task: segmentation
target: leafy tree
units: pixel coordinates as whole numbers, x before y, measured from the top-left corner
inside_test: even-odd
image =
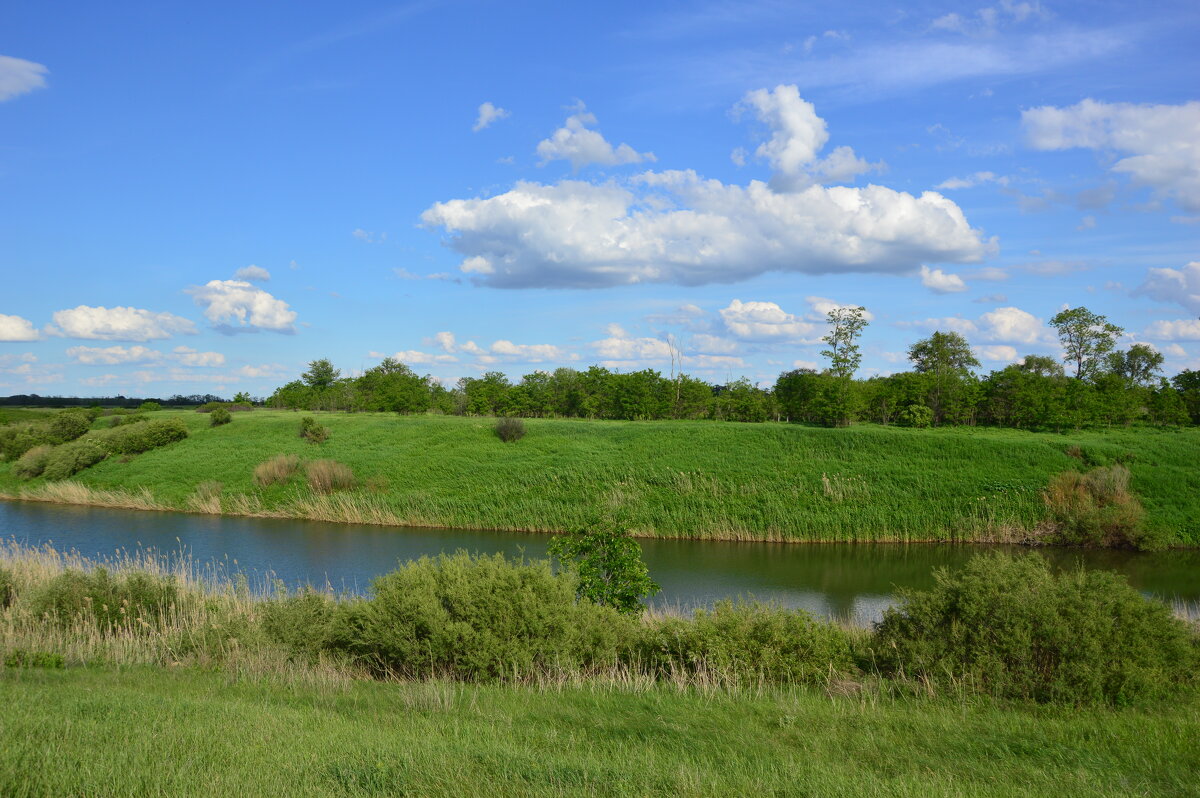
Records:
[[[322,389],[331,387],[340,377],[340,370],[335,369],[330,360],[322,358],[310,362],[308,371],[304,372],[301,377],[302,381],[311,388]]]
[[[1116,351],[1109,354],[1107,360],[1110,370],[1121,377],[1130,385],[1148,387],[1156,385],[1156,376],[1162,369],[1164,357],[1160,352],[1145,344],[1136,344],[1126,351]]]
[[[930,337],[917,342],[910,347],[908,356],[918,373],[928,377],[927,407],[932,411],[934,424],[939,424],[946,420],[948,404],[962,405],[968,391],[963,389],[973,377],[971,370],[980,366],[965,338],[957,332],[944,333],[936,330]],[[975,392],[969,392],[972,400]]]
[[[252,399],[248,392],[244,391],[236,393],[232,401],[235,403],[252,403]]]
[[[861,363],[862,355],[857,342],[868,322],[864,317],[866,312],[865,306],[851,307],[837,307],[826,313],[830,331],[820,339],[830,347],[820,353],[831,361],[829,371],[840,381],[832,409],[833,422],[839,426],[851,423],[854,415],[852,378]]]
[[[557,536],[549,543],[548,553],[577,577],[577,596],[597,604],[612,607],[623,613],[639,613],[643,610],[642,600],[659,592],[660,586],[652,580],[643,559],[640,544],[631,537],[628,529],[612,525],[592,525],[563,535]]]
[[[1017,367],[1023,372],[1045,377],[1063,377],[1065,373],[1061,364],[1052,357],[1041,355],[1027,355]]]
[[[1194,424],[1200,424],[1200,370],[1184,370],[1171,379],[1172,384],[1178,392]]]
[[[1107,355],[1113,350],[1120,335],[1124,332],[1122,328],[1108,322],[1105,316],[1095,314],[1083,306],[1061,311],[1050,320],[1050,325],[1056,328],[1064,353],[1064,361],[1075,365],[1075,379],[1090,379],[1099,373]]]

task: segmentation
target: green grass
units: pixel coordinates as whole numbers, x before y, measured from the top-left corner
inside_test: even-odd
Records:
[[[592,685],[542,688],[487,686],[425,682],[312,687],[188,669],[102,668],[47,670],[0,670],[0,793],[11,798],[50,795],[368,796],[373,795],[474,796],[598,795],[743,796],[1187,796],[1200,794],[1195,777],[1200,770],[1200,704],[1194,695],[1153,710],[1077,710],[940,698],[830,697],[816,690],[708,691]]]
[[[54,409],[14,407],[0,407],[0,426],[11,423],[18,423],[47,420],[59,411]]]
[[[823,541],[929,541],[994,539],[1034,527],[1044,515],[1041,493],[1053,473],[1124,460],[1133,472],[1132,488],[1145,502],[1149,523],[1178,544],[1200,546],[1200,429],[1095,431],[1062,435],[979,428],[920,430],[865,425],[835,430],[783,424],[526,420],[527,436],[507,445],[495,437],[493,418],[316,413],[332,437],[317,446],[298,438],[300,413],[259,410],[235,415],[231,424],[211,429],[204,413],[163,411],[154,416],[180,415],[191,429],[189,440],[127,459],[113,457],[75,477],[78,482],[96,490],[149,491],[157,503],[180,509],[211,507],[197,501],[199,486],[219,482],[222,511],[304,516],[335,520],[553,532],[573,526],[596,510],[617,509],[639,533],[662,536]],[[255,465],[281,452],[307,459],[332,458],[353,468],[359,488],[330,497],[314,497],[299,475],[286,485],[258,488],[251,479]],[[0,492],[13,496],[40,483],[20,483],[7,464],[0,464]],[[1078,446],[1083,461],[1065,453]],[[212,484],[200,492],[212,497]]]

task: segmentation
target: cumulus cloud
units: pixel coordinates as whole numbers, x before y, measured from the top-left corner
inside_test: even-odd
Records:
[[[1002,307],[983,314],[976,320],[957,317],[932,318],[910,322],[898,322],[899,327],[915,327],[932,330],[947,330],[993,342],[1007,344],[1040,345],[1054,342],[1054,336],[1041,319],[1021,309],[1014,307]]]
[[[397,354],[396,358],[409,362],[439,363],[457,361],[456,354],[471,355],[478,363],[489,364],[500,362],[529,363],[558,362],[578,359],[578,355],[569,352],[559,346],[548,344],[518,344],[506,339],[495,340],[489,347],[480,346],[471,340],[459,343],[454,333],[444,330],[425,340],[426,345],[440,348],[444,354],[429,354],[413,351]],[[405,360],[402,354],[422,359]]]
[[[67,349],[66,354],[78,363],[85,365],[111,365],[152,362],[163,359],[163,353],[143,346],[123,347],[118,345],[109,347],[74,346]]]
[[[266,282],[270,280],[270,272],[264,268],[254,265],[250,265],[236,270],[234,277],[238,280],[253,282]]]
[[[920,277],[923,286],[938,294],[956,293],[966,291],[967,287],[963,280],[957,275],[947,273],[940,269],[931,269],[923,264],[920,268]]]
[[[1133,296],[1145,296],[1158,301],[1176,303],[1191,312],[1200,314],[1200,261],[1192,261],[1181,269],[1161,268],[1152,268],[1148,270],[1147,277],[1143,284],[1133,292]]]
[[[509,116],[510,112],[488,101],[481,104],[478,108],[478,113],[476,121],[472,128],[473,132],[479,132],[487,128],[493,123]]]
[[[1179,105],[1160,105],[1100,102],[1087,98],[1076,105],[1062,108],[1047,105],[1022,112],[1022,121],[1029,144],[1038,150],[1058,150],[1084,148],[1127,154],[1109,167],[1115,172],[1129,175],[1135,184],[1152,187],[1159,195],[1173,198],[1188,211],[1200,211],[1200,101],[1192,101]]]
[[[986,345],[980,346],[972,347],[972,351],[978,359],[991,362],[1008,363],[1015,362],[1018,358],[1017,350],[1013,346],[1005,345]]]
[[[824,322],[830,312],[837,309],[859,307],[852,303],[842,303],[828,298],[816,296],[808,296],[805,301],[812,307],[812,312],[807,315],[808,319]],[[862,317],[867,321],[873,321],[875,317],[870,310],[863,308]]]
[[[38,340],[40,335],[31,322],[21,316],[0,314],[0,342],[25,342]]]
[[[81,305],[71,309],[56,311],[52,316],[53,324],[46,329],[53,335],[75,338],[142,342],[169,338],[176,334],[194,334],[198,331],[192,321],[167,312],[155,312],[143,309],[119,306],[112,308]]]
[[[246,281],[238,280],[213,280],[202,286],[194,287],[187,290],[192,296],[197,306],[202,307],[205,317],[218,329],[226,332],[266,330],[289,334],[294,332],[294,324],[297,314],[289,308],[288,304]]]
[[[427,365],[453,363],[458,362],[458,358],[450,354],[427,353],[417,350],[401,350],[389,356],[407,365]],[[384,353],[370,352],[371,357],[385,358]]]
[[[954,190],[970,188],[987,183],[995,183],[1002,186],[1007,186],[1010,182],[1008,177],[998,176],[994,173],[989,171],[981,171],[965,177],[951,177],[934,187],[939,190]]]
[[[597,119],[580,104],[577,108],[577,112],[566,119],[564,126],[556,130],[550,137],[538,143],[536,151],[541,159],[540,166],[558,159],[569,161],[575,171],[590,164],[609,165],[623,165],[657,160],[652,152],[640,153],[627,144],[623,143],[614,148],[599,132],[589,127],[597,123]]]
[[[719,313],[727,330],[737,338],[750,341],[781,341],[812,342],[820,338],[821,326],[785,311],[777,303],[761,301],[743,302],[734,298],[728,307],[720,309]]]
[[[203,352],[184,346],[174,348],[172,357],[185,366],[194,367],[219,367],[224,365],[226,360],[223,354],[211,351]]]
[[[1200,319],[1182,319],[1178,320],[1160,320],[1152,322],[1142,334],[1149,338],[1168,341],[1193,340],[1200,341]]]
[[[609,326],[609,336],[590,344],[606,367],[619,366],[633,362],[643,361],[656,362],[669,361],[673,352],[667,341],[656,338],[630,336],[620,327],[614,324]]]
[[[0,55],[0,103],[47,86],[45,76],[49,71],[44,65],[15,57]]]

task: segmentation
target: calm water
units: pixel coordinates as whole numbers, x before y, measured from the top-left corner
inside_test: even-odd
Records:
[[[0,501],[0,536],[32,544],[52,543],[61,550],[76,550],[86,556],[107,556],[120,549],[152,548],[163,553],[187,552],[197,561],[258,577],[272,575],[291,585],[329,583],[336,589],[364,592],[373,578],[394,568],[397,563],[424,555],[458,550],[544,557],[547,535],[345,525],[309,521],[233,518]],[[982,547],[942,545],[856,544],[788,544],[699,541],[641,540],[651,575],[664,587],[654,604],[690,607],[737,595],[771,600],[819,614],[877,619],[897,586],[922,588],[930,585],[933,567],[959,564]],[[1193,550],[1143,554],[1124,552],[1044,551],[1063,566],[1082,561],[1087,566],[1121,571],[1143,592],[1200,609],[1200,552]]]

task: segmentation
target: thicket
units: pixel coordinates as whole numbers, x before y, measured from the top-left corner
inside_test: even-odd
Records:
[[[47,444],[43,444],[26,451],[13,466],[13,472],[19,477],[25,479],[32,479],[42,475],[55,447]]]
[[[188,437],[187,427],[181,419],[170,418],[156,420],[138,424],[128,424],[96,434],[96,439],[110,454],[137,454],[181,440]]]
[[[38,446],[63,444],[83,436],[89,429],[95,416],[91,411],[71,409],[60,412],[44,420],[5,425],[0,428],[0,459],[12,461],[19,458],[28,451]]]
[[[232,416],[229,410],[224,407],[219,407],[212,410],[210,414],[210,426],[217,427],[232,422]]]
[[[32,591],[29,597],[30,610],[38,616],[47,618],[59,626],[68,627],[80,621],[94,623],[103,633],[123,629],[146,632],[159,627],[164,617],[173,611],[181,598],[174,579],[140,572],[114,574],[104,567],[89,571],[67,570]]]
[[[1123,464],[1095,468],[1085,473],[1069,471],[1056,475],[1043,495],[1052,529],[1050,542],[1067,545],[1141,549],[1146,550],[1165,547],[1165,542],[1150,532],[1145,523],[1145,513],[1139,498],[1129,490],[1130,472]]]
[[[74,441],[55,447],[48,455],[41,475],[49,480],[58,480],[65,479],[103,460],[109,454],[99,443],[89,438]]]

